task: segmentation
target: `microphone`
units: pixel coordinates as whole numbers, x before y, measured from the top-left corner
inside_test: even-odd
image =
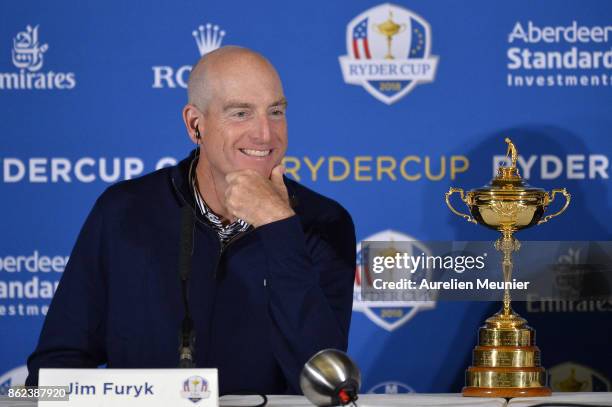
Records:
[[[187,319],[184,319],[182,324],[181,331],[179,338],[179,368],[195,368],[195,362],[194,358],[195,348],[195,332],[193,328],[191,318]]]
[[[350,403],[356,406],[355,402],[357,399],[361,384],[361,374],[359,369],[346,353],[335,349],[324,349],[315,354],[304,366],[300,375],[300,386],[303,393],[310,402],[318,406],[327,406],[346,405]]]

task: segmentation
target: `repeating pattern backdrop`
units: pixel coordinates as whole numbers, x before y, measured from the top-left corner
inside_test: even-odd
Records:
[[[545,188],[567,187],[574,197],[566,214],[543,226],[520,232],[521,240],[609,240],[612,234],[610,169],[612,114],[612,4],[607,1],[445,1],[399,0],[394,4],[365,0],[342,1],[51,1],[1,2],[0,7],[0,197],[0,387],[20,383],[25,379],[24,361],[34,347],[51,297],[81,225],[97,196],[110,184],[174,163],[192,149],[180,117],[189,70],[200,55],[224,44],[248,46],[266,55],[279,70],[289,102],[289,148],[286,164],[290,175],[312,188],[341,202],[353,215],[358,239],[415,239],[417,248],[431,240],[495,240],[497,234],[462,221],[447,210],[443,196],[450,186],[479,187],[491,179],[496,157],[505,155],[504,137],[510,136],[519,148],[521,173],[534,185]],[[360,300],[357,280],[349,351],[364,371],[364,392],[459,392],[479,324],[499,306],[491,303],[366,303]],[[538,299],[515,305],[538,331],[538,342],[554,390],[612,390],[612,302],[560,304]]]

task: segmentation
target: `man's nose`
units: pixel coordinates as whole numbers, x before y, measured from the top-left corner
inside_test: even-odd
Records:
[[[268,143],[271,139],[271,131],[270,127],[269,118],[265,115],[259,115],[257,123],[257,128],[254,137],[258,143]]]

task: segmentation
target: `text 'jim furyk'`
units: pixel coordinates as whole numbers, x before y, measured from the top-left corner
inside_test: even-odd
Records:
[[[136,398],[148,395],[154,395],[153,389],[153,385],[146,382],[139,384],[132,384],[128,385],[124,384],[116,384],[112,382],[103,382],[100,386],[92,385],[79,384],[79,382],[72,382],[69,384],[68,395],[98,395],[121,396],[132,397]]]

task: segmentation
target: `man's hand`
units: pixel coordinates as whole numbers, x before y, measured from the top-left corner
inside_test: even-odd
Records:
[[[239,218],[256,227],[293,216],[295,213],[289,204],[288,193],[283,181],[284,166],[278,165],[272,171],[270,180],[266,179],[257,172],[249,169],[237,171],[226,175],[227,188],[225,192],[225,204],[228,211],[232,216]]]

